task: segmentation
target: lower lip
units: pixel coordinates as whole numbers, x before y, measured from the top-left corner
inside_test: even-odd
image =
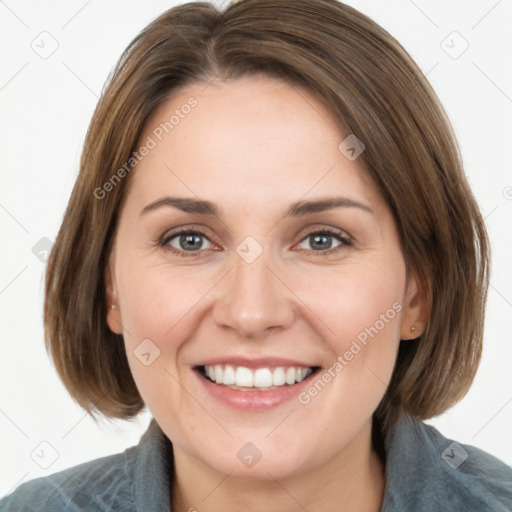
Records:
[[[206,379],[196,369],[194,372],[205,387],[215,398],[232,408],[240,410],[257,412],[267,410],[278,406],[289,401],[297,396],[303,388],[307,386],[311,377],[317,373],[315,372],[310,375],[304,380],[293,385],[285,385],[273,390],[257,391],[245,391],[233,389],[226,386],[216,384]]]

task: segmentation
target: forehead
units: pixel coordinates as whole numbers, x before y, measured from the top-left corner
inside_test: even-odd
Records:
[[[337,192],[350,194],[354,199],[373,203],[381,201],[379,195],[365,170],[361,160],[350,160],[339,146],[348,134],[341,131],[337,120],[323,105],[304,89],[267,77],[244,77],[234,80],[190,84],[177,90],[155,110],[145,125],[138,146],[145,145],[153,147],[137,166],[132,177],[139,196],[148,201],[154,199],[155,194],[166,191],[219,199],[219,195],[227,202],[230,198],[261,205],[264,199],[267,203],[293,201],[305,196],[323,196]]]

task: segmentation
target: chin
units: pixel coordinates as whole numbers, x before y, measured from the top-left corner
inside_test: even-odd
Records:
[[[215,456],[206,458],[203,457],[202,462],[208,465],[215,471],[228,475],[232,478],[243,480],[259,480],[263,481],[274,480],[283,480],[297,475],[304,471],[314,469],[309,467],[311,461],[304,460],[304,453],[301,458],[298,454],[291,454],[287,447],[285,450],[282,445],[279,449],[274,449],[265,452],[255,453],[254,447],[246,446],[241,449],[240,457],[235,451],[231,456],[228,454],[220,458]]]

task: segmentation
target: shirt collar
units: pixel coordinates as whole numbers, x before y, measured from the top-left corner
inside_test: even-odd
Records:
[[[132,486],[132,498],[135,510],[143,510],[147,512],[165,512],[170,511],[170,489],[172,473],[172,445],[153,417],[148,428],[141,438],[139,444],[139,448],[134,465],[133,473],[131,477]]]

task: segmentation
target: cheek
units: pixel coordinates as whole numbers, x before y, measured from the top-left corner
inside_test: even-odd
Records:
[[[377,263],[353,267],[337,273],[336,279],[317,279],[317,293],[310,293],[308,303],[318,316],[317,325],[328,326],[321,328],[325,335],[323,342],[328,346],[330,355],[327,364],[306,389],[297,396],[297,400],[309,413],[304,420],[311,432],[317,424],[330,425],[333,420],[346,422],[348,437],[365,423],[381,401],[392,375],[399,343],[403,290],[405,279],[405,269],[399,260],[385,264],[384,259]],[[341,435],[333,444],[346,442],[346,438]],[[305,285],[302,292],[305,298],[307,292]]]
[[[121,300],[120,305],[124,330],[124,341],[131,373],[141,396],[149,411],[167,426],[167,431],[174,440],[179,440],[187,432],[192,432],[203,419],[202,410],[198,410],[183,391],[182,354],[186,351],[187,343],[193,336],[199,325],[198,312],[202,304],[201,300],[211,287],[208,280],[198,272],[194,274],[166,266],[144,267],[135,268],[127,265],[118,286]]]
[[[403,293],[405,282],[405,266],[400,258],[389,260],[383,259],[372,264],[348,266],[342,271],[338,271],[335,279],[321,278],[315,279],[310,275],[303,285],[301,293],[309,298],[308,302],[321,321],[328,329],[323,329],[329,342],[333,360],[338,356],[346,355],[345,359],[350,363],[350,371],[359,371],[361,367],[366,366],[377,370],[386,377],[390,376],[399,342]],[[313,290],[310,283],[316,283]]]
[[[143,266],[127,265],[120,282],[119,289],[120,295],[123,299],[121,305],[123,324],[129,332],[127,337],[131,344],[146,338],[151,338],[162,349],[167,349],[166,345],[173,347],[173,340],[183,339],[184,331],[188,324],[187,317],[192,311],[194,307],[209,290],[208,282],[198,274],[194,274],[162,266],[147,268]]]
[[[317,291],[315,295],[321,303],[322,311],[328,311],[332,320],[339,325],[352,325],[373,324],[384,311],[391,307],[394,302],[402,300],[405,281],[405,271],[401,272],[402,265],[398,262],[386,265],[384,261],[378,264],[358,265],[348,266],[326,277],[320,286],[315,285]],[[309,282],[313,285],[314,279],[310,277]]]
[[[147,267],[129,262],[119,269],[118,287],[124,342],[131,371],[140,393],[151,411],[159,398],[155,391],[165,388],[170,395],[166,397],[170,403],[178,403],[179,389],[174,380],[178,375],[179,357],[186,342],[193,334],[197,322],[192,321],[197,305],[208,291],[208,282],[198,274],[192,275],[189,271],[185,277],[183,271],[163,266]]]

